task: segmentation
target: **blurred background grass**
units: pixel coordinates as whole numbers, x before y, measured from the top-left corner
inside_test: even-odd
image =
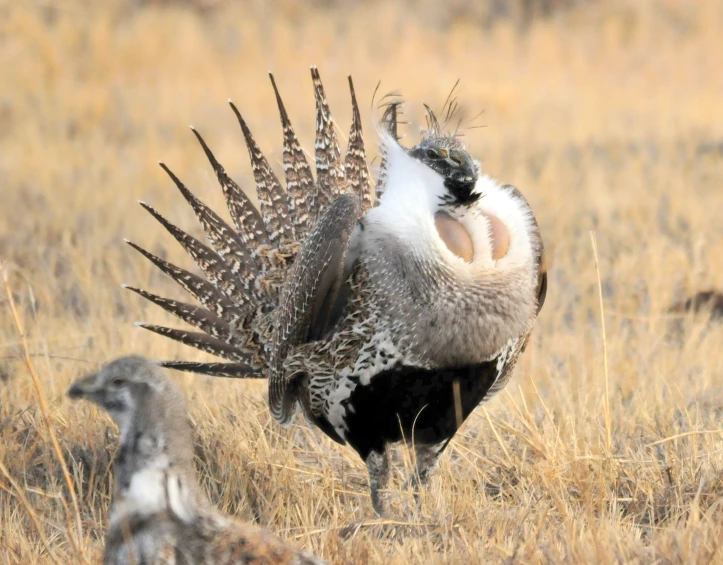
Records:
[[[72,405],[63,397],[70,381],[109,358],[134,351],[155,358],[201,356],[132,327],[134,319],[175,323],[118,287],[125,281],[174,297],[182,294],[122,242],[123,236],[187,267],[191,261],[135,202],[143,198],[191,233],[199,233],[192,214],[155,162],[162,158],[204,201],[224,210],[219,188],[187,125],[197,126],[228,171],[244,187],[253,187],[246,151],[226,98],[233,98],[273,165],[280,171],[281,133],[267,72],[273,71],[296,129],[307,149],[313,147],[313,95],[307,67],[318,64],[340,132],[347,132],[351,116],[345,76],[353,76],[371,156],[375,156],[373,92],[399,91],[406,99],[406,144],[416,140],[424,102],[439,109],[459,78],[457,97],[469,116],[459,131],[488,174],[519,187],[532,203],[551,254],[550,289],[535,337],[507,391],[473,416],[455,440],[419,511],[403,491],[394,512],[406,526],[365,524],[352,535],[342,535],[349,523],[370,518],[363,465],[350,451],[331,444],[301,421],[287,431],[271,422],[264,403],[265,385],[176,374],[190,396],[198,435],[199,469],[214,501],[228,512],[256,521],[337,563],[604,562],[721,563],[723,359],[721,329],[687,317],[672,330],[667,305],[695,291],[723,285],[723,71],[723,4],[718,0],[568,0],[418,1],[83,1],[0,1],[0,253],[57,432],[79,493],[83,535],[66,526],[65,489],[22,355],[23,348],[5,293],[0,298],[0,456],[7,474],[0,474],[0,563],[76,562],[98,557],[108,502],[108,463],[114,449],[112,425],[91,407]],[[590,230],[597,232],[606,313],[612,446],[606,444],[602,335]],[[405,450],[398,451],[397,476],[410,464]]]

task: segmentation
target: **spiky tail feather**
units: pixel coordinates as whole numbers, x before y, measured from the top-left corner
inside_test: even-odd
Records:
[[[398,131],[399,117],[402,111],[402,101],[395,97],[398,95],[391,93],[383,98],[392,98],[387,102],[383,99],[382,105],[385,109],[382,116],[379,124],[382,132],[391,136],[397,142],[401,139]],[[384,189],[386,178],[385,172],[387,167],[386,145],[382,143],[381,150],[381,162],[379,170],[380,175],[377,181],[375,192],[375,197],[378,202]]]
[[[239,123],[248,149],[260,207],[256,208],[240,187],[227,174],[197,130],[191,128],[208,159],[220,184],[235,229],[195,196],[164,163],[160,164],[192,208],[210,243],[211,248],[183,231],[146,203],[140,204],[170,232],[197,264],[203,276],[199,276],[165,261],[133,243],[128,243],[184,288],[201,306],[162,297],[135,287],[125,287],[201,331],[189,331],[142,323],[138,326],[232,362],[226,363],[201,363],[181,361],[162,361],[165,367],[211,375],[240,378],[264,378],[267,367],[267,349],[270,344],[279,292],[304,238],[324,210],[341,194],[351,193],[357,196],[365,210],[373,205],[373,189],[367,165],[359,111],[351,77],[349,79],[353,116],[346,156],[342,159],[331,114],[317,68],[311,67],[316,109],[315,180],[284,106],[272,74],[270,78],[277,102],[283,130],[283,161],[286,189],[282,187],[256,142],[246,122],[234,104],[228,101]]]

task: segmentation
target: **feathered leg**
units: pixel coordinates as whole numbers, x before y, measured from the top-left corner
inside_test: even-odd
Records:
[[[404,485],[404,488],[411,488],[415,490],[415,498],[419,488],[427,483],[429,478],[438,466],[439,459],[442,453],[449,443],[449,439],[436,444],[415,444],[415,471],[407,480]]]
[[[385,515],[387,494],[383,490],[387,487],[389,476],[389,458],[386,446],[380,451],[372,450],[365,459],[369,477],[371,501],[374,510],[380,517]]]

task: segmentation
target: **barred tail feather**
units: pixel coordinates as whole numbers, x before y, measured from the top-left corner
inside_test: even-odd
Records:
[[[215,157],[204,140],[196,130],[191,129],[201,145],[217,177],[223,192],[229,212],[236,227],[239,236],[249,249],[257,251],[259,245],[269,245],[269,239],[260,213],[237,183],[230,178]]]
[[[275,332],[275,309],[290,266],[295,264],[299,247],[315,229],[316,221],[340,195],[347,194],[344,200],[366,210],[373,205],[372,184],[367,166],[360,114],[351,76],[349,82],[353,115],[348,146],[343,160],[328,102],[316,67],[311,67],[316,111],[315,163],[316,179],[289,118],[273,76],[269,75],[277,102],[283,131],[283,159],[285,188],[279,181],[235,105],[229,102],[241,128],[249,152],[259,203],[258,209],[238,184],[230,178],[201,135],[191,127],[221,186],[232,222],[223,219],[190,191],[164,163],[160,164],[192,208],[208,239],[207,245],[179,228],[146,203],[140,203],[181,245],[197,264],[201,273],[195,274],[176,266],[132,243],[127,242],[186,290],[199,304],[169,299],[135,287],[125,287],[167,311],[199,331],[191,331],[144,323],[136,324],[160,335],[230,361],[221,363],[191,362],[170,360],[161,362],[164,367],[218,376],[241,378],[264,378],[268,375],[270,342]]]
[[[217,254],[207,246],[183,231],[166,219],[152,207],[144,202],[140,202],[141,206],[145,209],[168,230],[194,260],[212,284],[227,296],[231,301],[240,306],[246,306],[249,302],[249,296],[235,277],[230,266]]]
[[[266,377],[262,372],[244,363],[206,363],[179,361],[162,361],[158,364],[164,367],[177,370],[219,377],[238,378],[256,378],[265,379]]]
[[[277,178],[252,135],[246,123],[234,103],[229,103],[240,125],[249,153],[263,220],[265,225],[270,243],[276,246],[283,240],[293,239],[294,235],[293,225],[290,220],[287,195],[281,186]]]
[[[187,323],[216,338],[232,343],[237,339],[231,327],[222,319],[209,310],[199,306],[161,297],[152,293],[127,285],[123,285],[123,287],[143,297]]]
[[[129,245],[152,262],[163,272],[169,276],[190,294],[207,309],[232,324],[238,324],[244,317],[244,312],[209,282],[194,274],[178,267],[156,256],[130,241],[126,240]]]
[[[371,183],[366,159],[360,114],[355,94],[352,78],[349,75],[348,79],[351,97],[353,117],[345,160],[345,173],[351,192],[359,196],[364,212],[373,206],[373,197]]]
[[[320,213],[327,209],[330,203],[337,197],[346,191],[345,172],[330,110],[317,67],[311,66],[311,72],[316,104],[316,138],[315,147],[317,192],[315,198],[315,206]]]
[[[273,75],[269,75],[275,95],[283,128],[283,160],[289,209],[297,238],[303,237],[312,225],[312,210],[314,210],[315,183],[310,166],[302,149],[291,123],[276,85]]]
[[[237,362],[248,363],[248,355],[242,352],[237,348],[229,344],[222,340],[201,332],[195,332],[165,327],[141,322],[137,322],[136,325],[153,332],[210,354]]]
[[[200,222],[209,240],[220,257],[229,263],[232,273],[242,281],[244,290],[257,298],[255,291],[254,282],[258,274],[254,260],[244,244],[233,229],[207,206],[190,192],[187,188],[164,163],[159,164],[173,181],[184,197],[191,206]]]

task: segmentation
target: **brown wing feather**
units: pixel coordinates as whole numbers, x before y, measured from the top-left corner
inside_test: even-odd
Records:
[[[359,199],[354,195],[346,194],[337,198],[323,214],[315,227],[310,233],[299,253],[280,297],[274,344],[270,365],[269,402],[272,413],[279,422],[286,423],[290,419],[295,398],[293,385],[284,373],[284,361],[293,347],[325,333],[328,328],[335,303],[345,277],[344,268],[350,236],[361,213]]]

